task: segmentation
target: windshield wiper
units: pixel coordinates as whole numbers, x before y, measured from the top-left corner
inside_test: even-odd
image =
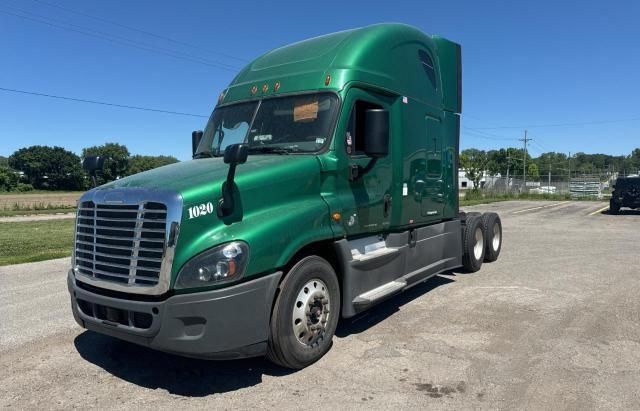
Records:
[[[249,153],[264,153],[285,154],[289,154],[294,150],[282,147],[266,146],[258,146],[256,147],[250,147],[249,149]]]
[[[210,152],[199,152],[193,155],[193,159],[205,158],[209,158],[213,157],[212,153]]]

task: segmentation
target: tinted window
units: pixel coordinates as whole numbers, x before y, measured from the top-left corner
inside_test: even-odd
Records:
[[[423,50],[418,50],[418,56],[421,64],[430,82],[431,85],[435,90],[436,86],[436,82],[435,67],[433,61],[427,52]]]

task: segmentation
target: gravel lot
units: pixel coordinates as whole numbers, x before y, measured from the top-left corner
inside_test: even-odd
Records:
[[[310,368],[297,372],[280,369],[261,359],[226,362],[210,362],[186,359],[153,351],[83,330],[72,320],[65,281],[69,259],[0,267],[0,408],[140,408],[149,409],[202,408],[393,409],[427,408],[432,409],[640,409],[640,278],[638,241],[640,230],[640,212],[627,212],[616,217],[600,212],[605,202],[536,202],[514,201],[466,208],[499,211],[503,220],[505,241],[500,259],[474,274],[440,275],[352,321],[343,321],[328,355]]]

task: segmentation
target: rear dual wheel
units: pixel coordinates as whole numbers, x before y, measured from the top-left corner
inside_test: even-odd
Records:
[[[500,217],[495,213],[485,213],[483,214],[468,214],[465,222],[465,226],[463,234],[463,267],[469,272],[476,272],[481,268],[483,261],[492,262],[497,260],[501,250],[502,240],[502,227]]]
[[[485,254],[484,261],[488,262],[492,262],[497,260],[501,250],[502,240],[502,227],[500,218],[497,213],[489,213],[482,214],[482,222],[485,235]]]
[[[466,218],[463,234],[463,259],[462,257],[463,267],[469,272],[477,272],[481,268],[485,255],[485,246],[484,231],[481,216],[471,215]]]

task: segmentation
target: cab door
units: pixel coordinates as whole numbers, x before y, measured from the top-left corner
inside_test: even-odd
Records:
[[[389,136],[389,154],[385,157],[377,159],[371,166],[373,159],[364,154],[364,143],[367,133],[364,119],[367,111],[371,109],[382,109],[388,111],[390,128],[393,121],[390,111],[390,107],[393,101],[392,97],[357,88],[352,88],[345,99],[340,121],[341,127],[337,128],[336,139],[336,154],[340,163],[339,169],[341,174],[338,178],[343,207],[342,220],[347,235],[353,235],[378,232],[388,229],[391,219],[392,164],[391,159],[392,135]]]
[[[421,213],[423,217],[431,217],[439,219],[442,216],[445,202],[445,188],[443,170],[444,165],[443,156],[443,140],[441,134],[441,124],[440,120],[434,117],[427,115],[425,119],[426,142],[425,161],[426,168],[425,173],[424,190],[421,205]]]

